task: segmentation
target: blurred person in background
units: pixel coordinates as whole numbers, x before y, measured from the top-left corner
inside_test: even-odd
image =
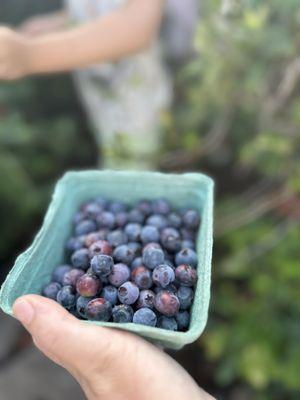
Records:
[[[150,2],[146,0],[65,0],[65,9],[54,13],[35,17],[25,22],[17,32],[6,28],[0,29],[0,79],[14,79],[34,74],[52,73],[64,71],[74,71],[74,78],[79,95],[96,137],[97,144],[102,151],[101,163],[104,168],[152,168],[155,157],[160,147],[161,115],[170,106],[172,99],[172,80],[165,67],[159,41],[160,36],[168,44],[164,46],[171,62],[188,54],[195,20],[197,0],[190,0],[185,4],[177,0],[154,0]],[[166,8],[166,26],[162,36],[157,35],[160,29],[164,8]]]

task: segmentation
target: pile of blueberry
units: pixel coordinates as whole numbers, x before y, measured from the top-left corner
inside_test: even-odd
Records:
[[[74,217],[74,233],[66,244],[66,249],[69,265],[59,265],[52,274],[52,282],[43,288],[42,294],[56,301],[78,318],[99,321],[112,321],[118,323],[127,323],[131,322],[176,331],[183,331],[188,329],[190,317],[189,311],[194,297],[194,287],[197,281],[197,255],[195,251],[195,240],[200,221],[199,213],[192,209],[172,210],[170,203],[166,199],[142,200],[130,208],[122,202],[109,200],[99,197],[82,205]]]

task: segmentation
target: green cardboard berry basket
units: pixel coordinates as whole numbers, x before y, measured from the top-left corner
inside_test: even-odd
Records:
[[[0,307],[7,313],[11,315],[13,302],[20,296],[26,294],[40,294],[43,285],[49,282],[53,269],[64,261],[64,246],[66,241],[71,234],[72,224],[72,218],[77,209],[84,201],[100,195],[113,199],[118,199],[130,204],[142,198],[152,199],[161,197],[165,197],[176,207],[189,206],[198,209],[201,215],[201,225],[199,231],[197,243],[197,251],[199,260],[198,269],[198,281],[192,310],[189,330],[185,332],[175,332],[131,323],[121,324],[85,321],[85,323],[118,328],[133,332],[157,344],[168,348],[179,349],[185,345],[194,341],[200,336],[204,329],[207,321],[210,293],[213,216],[213,179],[199,173],[175,174],[165,174],[154,172],[115,171],[84,171],[82,172],[69,172],[58,182],[50,205],[44,220],[42,227],[30,247],[17,258],[14,266],[1,287],[0,296]]]

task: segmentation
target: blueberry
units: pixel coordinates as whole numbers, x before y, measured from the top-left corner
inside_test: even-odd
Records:
[[[77,280],[76,289],[80,296],[87,297],[92,297],[96,295],[100,292],[102,285],[101,281],[94,275],[88,274],[86,274],[82,276]]]
[[[132,209],[128,214],[128,221],[132,223],[134,223],[143,224],[145,219],[145,215],[140,211],[136,209]]]
[[[139,257],[135,258],[131,264],[131,268],[133,271],[133,269],[142,265],[143,265],[143,262],[142,257]]]
[[[61,285],[57,282],[52,282],[49,284],[45,285],[42,291],[42,295],[50,299],[55,300],[56,300],[57,296],[57,294],[61,288]]]
[[[194,241],[196,236],[195,232],[185,228],[181,228],[180,231],[181,236],[183,240],[190,240]]]
[[[160,286],[155,286],[153,290],[154,290],[155,294],[156,294],[163,290],[168,291],[171,293],[175,294],[176,296],[177,292],[177,286],[176,288],[175,284],[171,284],[169,285],[164,288],[158,287]]]
[[[104,240],[99,240],[91,245],[89,248],[89,254],[90,258],[92,258],[96,255],[104,254],[105,255],[112,255],[113,250],[112,249],[112,248],[108,242]]]
[[[141,200],[137,203],[136,208],[140,211],[146,216],[150,215],[152,211],[152,209],[151,202],[147,200]]]
[[[173,331],[177,331],[178,329],[177,323],[175,318],[169,318],[165,316],[161,316],[160,318],[159,316],[157,323],[157,327],[164,329]]]
[[[76,286],[77,281],[83,274],[84,276],[84,271],[80,269],[74,268],[76,269],[71,269],[71,270],[66,272],[63,277],[62,280],[62,285],[65,286],[71,286],[75,288]]]
[[[152,201],[152,209],[153,213],[158,214],[166,215],[171,212],[171,208],[170,204],[167,199],[161,198],[160,199],[156,199]]]
[[[118,263],[113,266],[111,274],[108,277],[110,284],[114,286],[118,287],[128,280],[130,276],[130,270],[128,266],[122,263]]]
[[[143,252],[150,248],[162,249],[161,245],[159,243],[155,242],[152,242],[148,243],[144,246],[142,250]]]
[[[72,254],[71,259],[72,265],[76,268],[80,268],[85,270],[89,267],[90,261],[89,253],[88,249],[87,249],[83,248],[85,249],[80,249],[76,251]]]
[[[128,213],[126,212],[120,212],[115,215],[115,221],[116,225],[118,228],[122,228],[127,224],[128,220]]]
[[[166,218],[164,216],[155,214],[149,217],[146,222],[147,225],[153,226],[160,230],[165,228],[168,226],[168,222]]]
[[[172,212],[167,216],[168,226],[179,229],[180,228],[182,223],[182,219],[181,219],[180,215],[174,212]]]
[[[105,211],[103,212],[97,216],[97,223],[99,228],[104,228],[113,229],[116,223],[114,214],[108,211]]]
[[[134,242],[139,241],[140,239],[140,238],[142,227],[140,224],[136,223],[128,223],[125,227],[125,229],[124,230],[128,237],[128,240]]]
[[[186,239],[181,242],[181,247],[182,249],[187,248],[194,250],[195,250],[195,245],[194,241]]]
[[[185,212],[183,216],[183,223],[187,229],[195,230],[199,227],[200,221],[200,219],[199,212],[195,210],[191,209]]]
[[[152,309],[154,306],[154,302],[155,294],[153,291],[149,290],[141,290],[139,296],[136,306],[139,310],[139,308],[147,307]]]
[[[174,271],[170,266],[164,264],[156,267],[153,271],[152,279],[153,279],[154,284],[163,288],[167,287],[167,286],[175,280],[175,276]]]
[[[75,305],[76,299],[75,291],[73,287],[71,286],[64,286],[58,291],[57,296],[57,302],[63,306],[65,308],[69,310]]]
[[[143,266],[139,266],[131,271],[131,280],[141,289],[150,289],[151,285],[153,284],[150,270]]]
[[[92,258],[91,263],[91,267],[94,274],[99,277],[105,277],[109,275],[110,274],[114,264],[113,258],[112,257],[108,255],[100,254],[101,255],[96,255]]]
[[[168,254],[165,254],[165,259],[164,264],[169,266],[170,267],[174,270],[175,270],[175,267],[173,262],[169,259]]]
[[[73,237],[68,240],[65,247],[68,253],[72,253],[84,247],[85,245],[86,235],[78,237]]]
[[[141,241],[145,244],[152,242],[159,242],[160,237],[159,232],[157,228],[153,226],[144,226],[141,231]]]
[[[97,227],[95,222],[91,220],[84,220],[80,222],[75,226],[75,235],[78,236],[84,235],[88,234],[97,230]]]
[[[196,284],[197,280],[197,271],[192,267],[188,265],[179,265],[175,270],[175,275],[176,279],[181,285],[186,286],[192,286]]]
[[[103,211],[103,208],[99,203],[91,201],[84,205],[82,210],[83,212],[86,216],[87,217],[91,219],[96,219],[99,214]]]
[[[134,254],[134,257],[137,257],[142,254],[141,253],[142,247],[140,243],[136,242],[130,242],[127,244],[131,251],[132,250]]]
[[[86,315],[89,320],[99,321],[103,321],[107,322],[110,318],[112,313],[112,307],[110,303],[106,300],[103,298],[96,298],[88,302],[88,303],[86,307]]]
[[[190,315],[188,311],[181,311],[176,314],[176,319],[178,327],[178,330],[182,331],[187,329],[189,327],[190,319]]]
[[[101,196],[100,196],[95,199],[95,201],[96,203],[100,205],[100,206],[103,210],[107,209],[109,202],[108,200]]]
[[[104,233],[97,231],[99,232],[93,232],[87,235],[86,234],[84,245],[88,248],[94,243],[105,238],[103,234]]]
[[[109,243],[112,247],[116,247],[127,243],[128,242],[128,238],[125,232],[119,229],[120,230],[115,230],[111,232],[107,235],[107,239]]]
[[[124,244],[117,247],[115,249],[113,253],[113,258],[114,256],[115,261],[123,263],[127,265],[130,265],[133,260],[135,256],[134,252],[129,247],[129,246]]]
[[[72,269],[71,266],[67,265],[61,265],[57,267],[56,267],[53,272],[52,275],[52,279],[54,282],[58,282],[58,283],[62,284],[62,281],[64,274]]]
[[[117,303],[118,297],[118,291],[116,287],[109,285],[107,285],[102,289],[101,296],[103,298],[110,302],[113,306],[114,305]]]
[[[180,286],[177,291],[177,296],[179,300],[180,304],[180,310],[186,310],[190,308],[194,297],[194,292],[192,288],[185,286]]]
[[[196,252],[194,250],[187,248],[185,248],[180,251],[180,252],[176,254],[175,261],[177,266],[183,264],[189,265],[195,267],[197,266],[198,260]]]
[[[178,298],[176,295],[168,291],[164,290],[162,290],[156,294],[154,301],[154,306],[158,312],[159,311],[162,314],[168,317],[172,317],[176,315],[179,310],[179,306],[180,306]]]
[[[164,263],[164,252],[159,248],[151,247],[147,247],[143,252],[143,264],[147,267],[151,269],[153,269],[157,266]]]
[[[86,218],[85,214],[83,213],[85,212],[79,211],[74,215],[73,220],[73,224],[76,225],[78,224]]]
[[[135,303],[139,296],[139,288],[133,283],[129,281],[127,281],[120,286],[118,290],[118,295],[119,301],[123,304],[131,305],[131,304]]]
[[[76,310],[77,312],[80,316],[81,317],[86,319],[87,318],[86,313],[86,307],[88,303],[93,299],[89,297],[84,297],[80,296],[77,298],[76,305]]]
[[[127,211],[127,207],[123,202],[119,201],[112,201],[109,206],[108,208],[110,212],[112,212],[114,214],[121,212],[125,212]]]
[[[181,248],[181,240],[179,232],[174,228],[164,228],[161,234],[161,241],[162,245],[167,251],[172,252],[178,252]]]
[[[140,324],[155,327],[157,322],[157,318],[155,313],[149,308],[141,308],[135,312],[133,316],[133,323]]]
[[[120,323],[128,323],[132,322],[134,312],[131,306],[123,304],[119,305],[118,305],[113,308],[112,313],[113,322]]]

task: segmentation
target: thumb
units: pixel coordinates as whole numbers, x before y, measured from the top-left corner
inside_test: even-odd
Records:
[[[103,367],[105,355],[111,346],[109,344],[114,333],[105,328],[89,326],[78,320],[55,302],[40,296],[34,295],[28,295],[18,298],[13,306],[13,314],[24,326],[32,336],[35,344],[43,353],[56,363],[67,369],[75,376],[84,375],[93,367],[93,360],[98,359],[102,360]]]

